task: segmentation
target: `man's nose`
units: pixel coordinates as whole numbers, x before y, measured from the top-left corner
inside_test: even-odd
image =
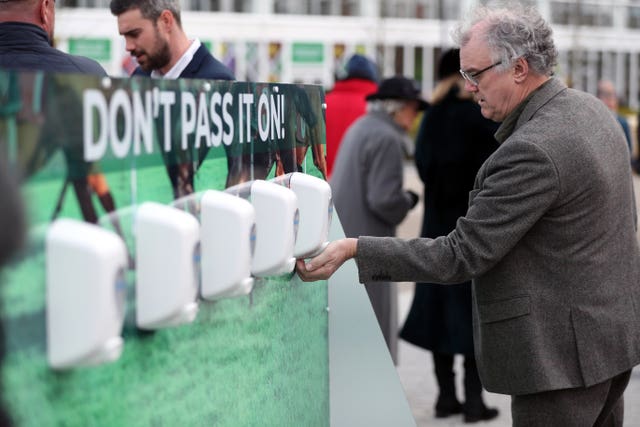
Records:
[[[477,86],[465,79],[464,84],[464,89],[469,92],[476,92],[478,88]]]
[[[133,52],[135,49],[135,44],[132,39],[126,38],[125,39],[125,49],[130,52]]]

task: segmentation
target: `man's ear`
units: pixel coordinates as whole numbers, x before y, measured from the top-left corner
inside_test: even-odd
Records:
[[[528,76],[529,68],[528,62],[523,57],[519,57],[516,62],[513,68],[513,72],[514,80],[518,83],[522,83],[526,78]]]
[[[170,31],[173,27],[175,23],[175,20],[173,15],[170,11],[165,9],[166,10],[163,10],[159,17],[157,21],[159,26],[165,31]]]
[[[42,25],[46,25],[48,24],[50,19],[49,8],[49,2],[54,0],[41,0],[39,3],[38,12],[38,16]]]
[[[53,35],[53,31],[55,23],[54,21],[55,19],[55,5],[54,0],[40,0],[38,10],[37,8],[38,17],[40,21],[40,25],[47,33],[51,38]],[[50,41],[53,42],[53,40]]]

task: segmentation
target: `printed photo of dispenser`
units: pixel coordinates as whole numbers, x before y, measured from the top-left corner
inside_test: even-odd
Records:
[[[253,288],[254,280],[251,276],[251,264],[255,246],[256,236],[256,214],[253,205],[243,198],[224,192],[212,190],[207,190],[201,198],[201,294],[204,299],[211,300],[249,294]]]
[[[299,213],[299,223],[294,252],[295,258],[308,258],[318,254],[328,245],[328,238],[331,221],[333,214],[333,205],[330,185],[326,181],[304,173],[296,172],[273,179],[274,181],[290,188],[297,196]]]
[[[124,276],[127,266],[127,252],[124,241],[116,234],[99,226],[74,219],[61,218],[52,222],[47,231],[45,239],[46,274],[46,310],[47,354],[49,365],[55,369],[64,369],[101,364],[118,360],[123,349],[122,328],[124,322],[126,287]]]
[[[200,226],[198,220],[191,214],[174,207],[153,202],[145,202],[137,208],[134,229],[136,252],[136,323],[139,328],[150,330],[175,326],[191,322],[195,319],[198,309],[197,301],[199,282],[199,242]]]

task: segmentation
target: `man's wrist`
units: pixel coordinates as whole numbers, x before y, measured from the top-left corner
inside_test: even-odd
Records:
[[[357,254],[357,247],[358,239],[356,238],[348,238],[347,241],[348,245],[347,246],[349,258],[355,258]]]

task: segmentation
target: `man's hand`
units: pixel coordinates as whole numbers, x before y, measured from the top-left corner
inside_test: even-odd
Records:
[[[302,259],[298,259],[296,265],[296,270],[300,278],[305,282],[321,280],[326,280],[347,260],[355,257],[357,248],[357,239],[353,238],[348,238],[332,242],[327,246],[323,252],[306,262]]]

